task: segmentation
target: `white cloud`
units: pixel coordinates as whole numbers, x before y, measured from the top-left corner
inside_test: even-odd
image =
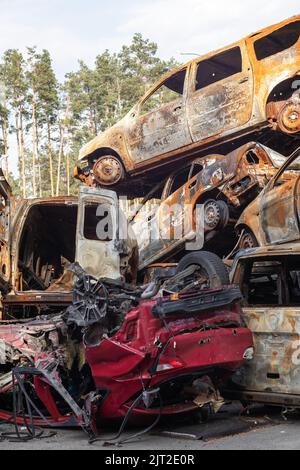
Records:
[[[299,0],[264,0],[253,0],[245,2],[238,0],[112,0],[41,0],[0,0],[1,21],[0,36],[0,53],[9,48],[18,48],[23,50],[28,46],[36,45],[39,49],[46,48],[51,52],[56,70],[60,79],[68,72],[77,67],[77,59],[82,59],[91,65],[96,55],[107,49],[117,51],[124,43],[128,43],[135,32],[139,32],[158,43],[160,55],[165,58],[173,56],[185,63],[190,57],[182,57],[180,53],[190,53],[201,54],[226,45],[264,27],[300,12]],[[16,171],[16,163],[13,157],[13,167]]]
[[[144,0],[137,9],[131,9],[131,18],[119,27],[120,32],[130,34],[139,31],[158,42],[162,54],[167,57],[182,52],[190,52],[201,54],[230,43],[263,27],[300,13],[299,0],[275,0],[271,1],[252,0],[248,2],[243,2],[239,0],[163,0]]]

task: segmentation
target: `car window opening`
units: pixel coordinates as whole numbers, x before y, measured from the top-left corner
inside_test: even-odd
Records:
[[[203,165],[197,162],[198,163],[194,163],[191,167],[188,179],[192,179],[193,178],[203,171]]]
[[[100,205],[96,203],[89,203],[85,205],[84,226],[84,238],[88,240],[99,241],[111,241],[113,238],[113,226],[111,210],[110,206],[104,205],[98,206]]]
[[[208,59],[202,61],[198,64],[196,80],[196,91],[207,87],[208,86],[230,77],[242,72],[242,56],[240,47],[236,47],[232,49],[221,53],[217,55]]]
[[[245,301],[248,306],[300,306],[300,256],[294,256],[292,257],[272,259],[265,258],[253,260],[249,260],[244,262],[245,275],[243,280],[242,291]]]
[[[75,261],[76,241],[77,211],[77,206],[71,205],[38,205],[31,208],[22,231],[19,248],[18,267],[19,276],[18,283],[18,290],[24,291],[33,290],[38,290],[45,291],[63,275],[67,266]]]
[[[262,38],[255,42],[254,46],[257,59],[260,61],[272,56],[280,53],[294,46],[298,41],[300,37],[300,20],[287,25],[280,29],[275,31],[267,36]]]
[[[173,102],[183,97],[185,81],[187,70],[185,69],[172,76],[161,85],[143,104],[141,108],[141,115],[144,115],[159,109],[162,106]]]
[[[176,175],[174,177],[170,188],[170,192],[168,193],[172,194],[176,192],[178,190],[183,186],[185,185],[185,184],[188,180],[190,171],[190,167],[188,167]]]
[[[260,160],[259,159],[255,153],[256,152],[250,151],[248,152],[247,153],[247,160],[248,164],[252,165],[256,165],[259,164]]]

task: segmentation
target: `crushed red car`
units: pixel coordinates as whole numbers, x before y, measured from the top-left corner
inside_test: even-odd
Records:
[[[31,408],[31,418],[36,425],[69,425],[75,422],[93,435],[107,422],[124,418],[135,424],[142,424],[164,415],[192,412],[206,405],[212,405],[217,411],[223,403],[219,391],[237,369],[253,355],[252,333],[243,324],[239,303],[241,296],[239,288],[232,286],[186,292],[182,288],[166,293],[162,284],[160,293],[153,298],[147,299],[138,290],[111,280],[98,280],[84,273],[75,284],[73,303],[63,315],[55,315],[17,322],[0,322],[0,419],[9,420],[15,416],[19,425],[28,419],[28,402]],[[21,395],[13,407],[13,397],[17,387]]]

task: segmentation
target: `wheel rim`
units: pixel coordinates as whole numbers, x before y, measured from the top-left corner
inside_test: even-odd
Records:
[[[213,230],[217,228],[220,223],[221,219],[221,212],[220,207],[217,202],[218,201],[209,201],[205,204],[204,211],[204,218],[205,228],[209,230]]]
[[[248,232],[246,232],[242,237],[240,244],[240,249],[249,249],[257,247],[257,243],[252,234]]]
[[[100,158],[95,164],[93,170],[94,176],[97,182],[101,185],[107,186],[116,184],[122,179],[123,175],[123,170],[121,162],[117,158],[113,156],[106,156]]]
[[[73,294],[73,302],[68,311],[68,322],[74,323],[80,326],[87,327],[103,321],[107,315],[108,301],[108,293],[104,285],[99,281],[88,275],[85,275],[75,283]]]
[[[300,131],[300,106],[296,104],[290,103],[286,105],[281,113],[279,120],[279,125],[280,127],[284,132],[292,134]]]

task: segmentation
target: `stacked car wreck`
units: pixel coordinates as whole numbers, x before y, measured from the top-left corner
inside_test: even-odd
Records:
[[[23,201],[12,217],[10,188],[2,177],[0,277],[2,296],[2,320],[0,324],[0,418],[24,424],[30,415],[33,424],[63,425],[77,422],[92,436],[108,421],[156,424],[161,416],[202,411],[207,407],[217,412],[225,401],[221,396],[284,406],[300,406],[300,390],[294,380],[298,374],[300,275],[297,264],[299,247],[285,243],[300,242],[299,190],[300,174],[300,17],[295,17],[251,36],[233,45],[195,60],[173,71],[152,87],[123,120],[84,146],[74,176],[85,184],[78,197]],[[138,209],[127,219],[120,209],[118,195],[143,200]],[[201,230],[200,246],[187,248],[187,244],[198,239]],[[185,216],[185,233],[177,232]]]

